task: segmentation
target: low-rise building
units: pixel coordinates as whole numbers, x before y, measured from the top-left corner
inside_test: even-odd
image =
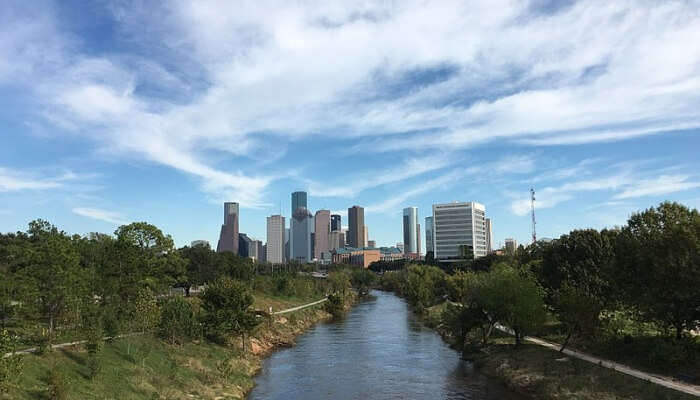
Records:
[[[372,263],[380,260],[380,249],[361,248],[363,249],[348,247],[336,249],[331,250],[333,264],[344,264],[360,266],[366,269]]]

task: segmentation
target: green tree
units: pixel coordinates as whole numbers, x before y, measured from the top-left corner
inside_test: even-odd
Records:
[[[361,269],[353,269],[351,276],[351,283],[353,287],[355,287],[360,295],[364,295],[368,294],[370,289],[376,281],[376,275],[372,272],[363,268]]]
[[[335,293],[340,294],[344,299],[347,291],[351,286],[350,279],[347,272],[343,270],[336,270],[329,272],[327,279],[330,285],[331,290]]]
[[[700,257],[700,214],[697,209],[692,209],[677,203],[665,202],[656,207],[631,216],[626,227],[622,231],[617,242],[617,258],[620,280],[624,286],[627,302],[635,306],[645,319],[656,322],[662,326],[675,328],[676,338],[681,338],[684,331],[697,328],[700,323]]]
[[[481,275],[475,299],[492,321],[498,321],[510,327],[514,331],[516,345],[520,344],[527,333],[533,331],[543,323],[546,315],[541,290],[533,277],[506,265],[499,265],[490,272]]]
[[[559,320],[566,330],[566,337],[560,349],[560,353],[564,350],[573,334],[587,333],[592,334],[598,326],[600,321],[599,317],[603,307],[601,302],[584,289],[565,283],[563,286],[556,290],[552,297],[553,310]]]
[[[228,335],[241,335],[243,348],[245,352],[245,335],[251,331],[259,322],[252,308],[253,298],[242,283],[235,281],[227,277],[218,279],[209,285],[202,296],[202,307],[205,312],[203,321],[206,332],[209,336],[220,341],[224,341]]]
[[[73,245],[71,238],[54,226],[43,220],[30,221],[28,233],[31,247],[28,251],[28,256],[29,265],[22,270],[24,287],[23,293],[26,304],[35,309],[48,328],[49,337],[54,336],[54,330],[61,318],[67,316],[68,306],[72,304],[77,304],[75,300],[84,296],[86,291],[85,278],[79,264],[79,256]]]
[[[197,336],[198,328],[198,324],[192,304],[183,298],[176,296],[166,301],[162,308],[158,328],[158,332],[161,338],[165,339],[172,344],[182,344]]]

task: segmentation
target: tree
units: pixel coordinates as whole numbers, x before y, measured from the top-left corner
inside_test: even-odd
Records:
[[[600,321],[599,317],[603,307],[601,302],[584,289],[565,283],[561,288],[557,289],[552,297],[553,309],[558,319],[566,330],[566,337],[560,349],[560,353],[564,350],[572,336],[572,335],[585,332],[594,332]]]
[[[346,295],[346,291],[350,288],[351,284],[350,279],[346,271],[342,270],[335,271],[330,271],[327,278],[333,293],[340,294],[344,299]]]
[[[576,287],[603,303],[608,304],[614,301],[613,282],[612,276],[615,265],[615,238],[618,232],[606,230],[600,231],[592,229],[574,230],[567,235],[563,235],[542,251],[543,258],[538,278],[544,287],[553,293],[565,285]]]
[[[160,337],[168,341],[172,344],[182,344],[197,336],[198,326],[193,308],[190,302],[181,297],[176,296],[170,299],[163,305],[158,326],[158,332]]]
[[[498,321],[510,327],[514,331],[516,345],[520,344],[527,333],[532,331],[541,325],[545,318],[544,304],[541,290],[533,277],[506,265],[498,265],[492,271],[481,276],[475,299],[478,304],[488,315],[490,321]]]
[[[217,261],[217,253],[212,250],[207,246],[195,246],[191,247],[184,247],[179,250],[181,257],[187,261],[186,272],[186,281],[182,284],[188,297],[191,286],[200,285],[204,284],[215,279],[221,274],[221,270]]]
[[[242,283],[235,281],[227,277],[221,277],[208,286],[202,297],[202,307],[205,312],[203,320],[205,329],[209,336],[219,341],[224,341],[227,335],[238,335],[242,337],[243,348],[245,352],[245,334],[250,332],[259,323],[252,308],[253,298]]]
[[[44,220],[37,220],[30,223],[28,233],[31,246],[27,255],[29,265],[21,271],[24,280],[27,285],[23,294],[28,305],[34,306],[40,317],[44,320],[48,327],[49,337],[51,337],[60,318],[64,316],[69,304],[75,303],[75,299],[80,298],[85,294],[86,288],[85,283],[87,279],[81,279],[82,271],[79,267],[79,256],[74,247],[69,236]]]
[[[376,280],[376,275],[372,272],[363,268],[361,269],[353,269],[350,279],[353,287],[355,287],[360,295],[364,295],[368,294],[370,289]]]
[[[673,327],[677,338],[681,338],[684,331],[697,328],[700,323],[700,237],[700,214],[696,208],[692,210],[678,203],[665,202],[656,208],[651,208],[641,213],[633,214],[619,236],[617,243],[617,259],[620,279],[623,283],[627,302],[635,306],[644,318],[666,327]]]
[[[152,332],[155,328],[160,319],[160,310],[158,306],[157,301],[152,291],[147,287],[142,287],[137,290],[135,298],[129,303],[128,324],[129,334],[141,333],[142,334]],[[131,340],[127,340],[127,354],[130,354],[131,346]]]

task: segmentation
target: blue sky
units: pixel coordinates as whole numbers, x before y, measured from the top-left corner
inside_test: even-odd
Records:
[[[216,243],[224,200],[241,202],[241,231],[265,240],[265,216],[280,212],[289,217],[291,191],[308,190],[310,207],[344,211],[355,203],[365,207],[369,236],[383,246],[402,240],[401,209],[417,205],[422,223],[433,203],[474,200],[486,205],[497,245],[509,236],[526,243],[530,238],[529,188],[536,188],[539,237],[556,237],[575,228],[621,226],[631,213],[671,199],[698,208],[700,199],[700,1],[532,1],[348,2],[108,1],[7,1],[0,4],[0,232],[24,230],[31,219],[44,218],[70,233],[113,232],[120,223],[146,220],[171,234],[179,246],[201,238]]]

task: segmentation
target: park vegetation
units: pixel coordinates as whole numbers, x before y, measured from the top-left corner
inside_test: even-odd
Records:
[[[35,346],[39,357],[48,363],[60,358],[52,348],[53,344],[82,340],[86,384],[102,385],[99,378],[108,373],[106,365],[128,362],[145,372],[169,347],[188,348],[193,352],[213,346],[244,354],[251,335],[263,326],[267,328],[272,320],[267,304],[301,304],[322,298],[329,294],[338,297],[343,308],[354,284],[365,293],[373,278],[340,268],[335,273],[341,280],[317,279],[303,273],[311,267],[298,264],[278,265],[260,264],[228,252],[218,253],[205,246],[176,248],[172,238],[153,225],[143,222],[120,226],[113,235],[94,233],[86,236],[70,235],[44,220],[31,221],[28,231],[0,235],[0,398],[17,395],[22,371],[32,374],[39,370],[33,355],[30,371],[23,367],[24,356],[1,357],[5,354]],[[63,399],[76,383],[67,383],[63,368],[48,368],[39,381],[45,382],[43,396]],[[238,375],[241,371],[229,371],[236,362],[230,361],[226,376]],[[256,299],[264,299],[262,309],[256,309]],[[287,331],[292,331],[296,325],[289,324]],[[105,391],[107,397],[119,394]],[[115,357],[122,350],[124,358]]]
[[[470,353],[488,346],[498,326],[512,334],[517,348],[526,335],[537,335],[561,344],[561,351],[568,345],[647,370],[692,380],[700,378],[700,341],[696,333],[700,326],[700,213],[677,203],[665,202],[656,207],[632,215],[625,226],[600,231],[593,229],[575,230],[552,241],[539,241],[526,247],[520,246],[513,255],[493,255],[449,266],[409,265],[397,268],[382,264],[381,287],[401,295],[431,323],[449,337],[455,346]]]

